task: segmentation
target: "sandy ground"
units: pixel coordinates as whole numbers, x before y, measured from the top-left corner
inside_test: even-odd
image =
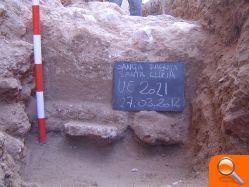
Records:
[[[155,147],[140,145],[131,134],[124,139],[115,144],[99,143],[95,141],[83,138],[70,138],[61,134],[49,133],[47,144],[42,145],[37,142],[37,138],[35,134],[29,134],[27,141],[27,152],[26,163],[23,167],[22,171],[22,175],[25,180],[39,184],[45,187],[207,187],[207,179],[206,174],[200,174],[196,178],[196,174],[191,171],[190,159],[183,147],[179,146],[170,147],[160,146]]]

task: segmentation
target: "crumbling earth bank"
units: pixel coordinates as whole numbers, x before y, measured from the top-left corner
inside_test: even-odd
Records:
[[[26,22],[31,16],[30,12],[24,4],[18,1],[1,1],[0,4],[0,77],[0,152],[0,186],[17,186],[24,185],[18,174],[19,168],[19,161],[23,158],[24,144],[24,139],[30,129],[30,125],[29,120],[25,111],[25,105],[30,95],[33,88],[32,63],[31,61],[32,57],[32,45],[21,38],[26,32]]]
[[[198,161],[207,159],[212,155],[219,153],[248,153],[248,131],[249,109],[249,85],[248,81],[249,47],[249,39],[248,35],[249,29],[249,22],[248,18],[249,12],[249,3],[245,0],[236,1],[224,0],[217,1],[205,0],[201,1],[193,0],[154,0],[144,6],[144,15],[155,14],[162,14],[162,9],[167,13],[174,16],[184,18],[190,20],[198,20],[207,31],[211,34],[209,40],[205,45],[207,51],[204,55],[204,68],[199,81],[197,92],[197,96],[193,102],[192,116],[190,128],[193,136],[196,141],[193,141],[194,146],[194,150],[197,155]]]
[[[201,159],[207,158],[216,153],[226,153],[249,154],[248,144],[249,104],[249,37],[249,2],[244,0],[236,1],[225,0],[215,1],[194,1],[196,0],[180,1],[169,1],[169,11],[172,15],[194,20],[199,20],[206,29],[213,34],[214,39],[212,46],[214,49],[211,56],[207,55],[204,59],[204,69],[199,81],[197,92],[197,98],[194,99],[193,105],[192,120],[191,124],[193,132],[193,136],[197,138],[194,142],[195,152]]]

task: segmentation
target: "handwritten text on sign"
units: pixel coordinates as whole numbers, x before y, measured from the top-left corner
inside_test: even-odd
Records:
[[[116,62],[114,66],[113,85],[113,108],[118,110],[135,111],[144,110],[167,111],[175,111],[180,112],[184,110],[184,93],[185,71],[185,64],[178,62],[157,62],[153,63],[143,62]]]

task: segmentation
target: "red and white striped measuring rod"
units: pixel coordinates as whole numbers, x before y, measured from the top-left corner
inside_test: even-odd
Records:
[[[33,20],[33,37],[34,53],[35,73],[36,90],[37,108],[38,125],[39,129],[39,136],[40,142],[45,143],[46,141],[46,131],[45,118],[44,103],[43,82],[42,62],[41,43],[41,39],[40,18],[40,11],[39,0],[33,0],[32,10]]]

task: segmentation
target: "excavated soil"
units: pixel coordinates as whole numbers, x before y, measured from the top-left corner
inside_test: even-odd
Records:
[[[69,186],[82,187],[168,187],[203,187],[207,186],[207,178],[205,173],[192,173],[191,158],[187,153],[187,150],[181,146],[152,146],[140,145],[130,132],[126,138],[119,142],[114,144],[106,144],[83,138],[70,138],[61,134],[50,133],[48,136],[48,142],[44,145],[39,144],[35,134],[29,134],[27,141],[27,157],[26,164],[23,165],[22,174],[25,180],[46,187],[65,187]]]

